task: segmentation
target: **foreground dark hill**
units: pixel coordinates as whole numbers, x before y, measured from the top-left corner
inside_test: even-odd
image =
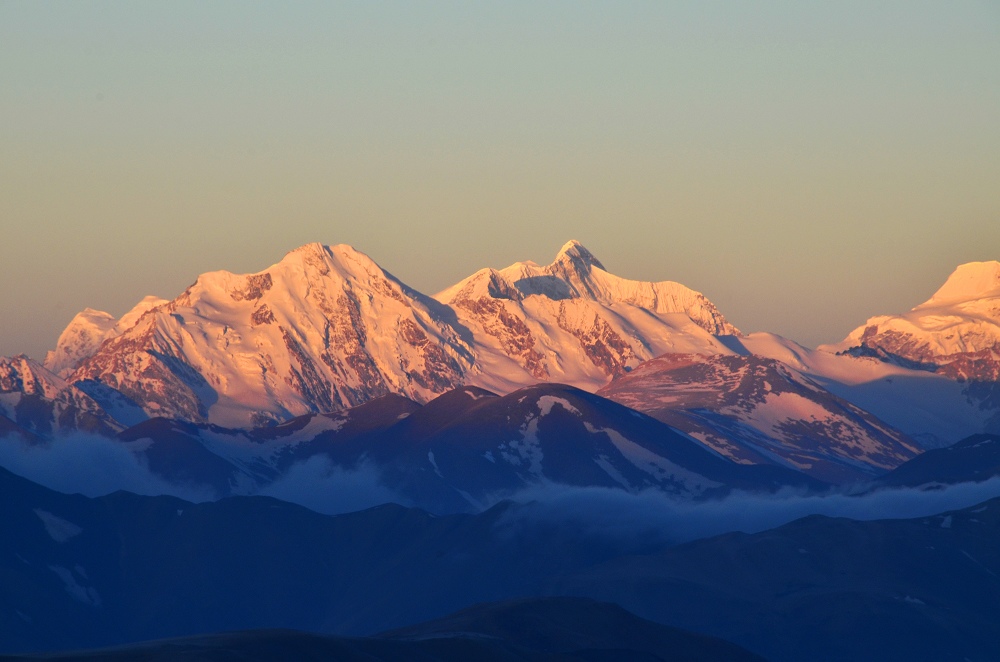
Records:
[[[197,505],[169,497],[146,497],[121,492],[96,499],[56,493],[0,469],[0,652],[71,649],[227,630],[286,628],[338,634],[367,634],[440,616],[471,604],[537,593],[548,579],[575,568],[584,568],[622,552],[620,547],[576,532],[519,521],[516,509],[504,503],[480,515],[434,516],[419,510],[390,505],[332,518],[298,506],[265,497],[236,497]]]
[[[899,487],[904,486],[913,487],[926,486],[930,487],[967,482],[981,482],[1000,475],[1000,435],[981,434],[971,436],[945,448],[929,450],[874,481],[877,486]]]
[[[579,598],[552,597],[537,599],[524,599],[474,606],[441,619],[385,633],[380,636],[403,640],[422,640],[473,635],[498,641],[515,642],[528,649],[553,653],[569,653],[588,660],[721,660],[761,659],[727,642],[667,627],[635,616],[617,605]]]
[[[19,657],[0,657],[0,660],[46,660],[57,662],[100,660],[111,662],[222,662],[283,662],[287,660],[336,660],[344,662],[455,662],[473,660],[490,662],[618,662],[626,660],[657,662],[762,662],[762,658],[722,640],[690,633],[641,619],[615,605],[577,598],[541,598],[480,605],[431,623],[416,625],[376,637],[362,638],[331,637],[292,631],[271,630],[239,632],[155,641],[113,649]]]
[[[548,590],[614,601],[647,618],[725,637],[773,660],[868,660],[985,661],[1000,659],[1000,509],[1000,498],[976,506],[927,518],[860,522],[812,515],[773,530],[751,535],[734,533],[682,545],[651,555],[619,558],[551,585]]]
[[[655,622],[726,639],[773,660],[996,660],[1000,650],[1000,500],[927,518],[862,522],[813,516],[758,535],[727,534],[672,548],[660,537],[632,533],[626,524],[611,534],[575,519],[539,518],[534,506],[502,503],[479,515],[438,516],[393,505],[332,517],[264,497],[235,497],[205,504],[119,493],[95,499],[59,494],[0,470],[0,653],[77,649],[170,637],[246,629],[281,628],[344,635],[365,635],[436,618],[474,604],[527,596],[572,595],[612,602]],[[464,627],[460,618],[433,627],[454,630]]]

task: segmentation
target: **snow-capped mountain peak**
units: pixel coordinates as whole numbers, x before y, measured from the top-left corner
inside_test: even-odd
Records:
[[[819,348],[829,351],[872,357],[901,366],[940,374],[956,380],[961,384],[965,397],[983,412],[997,412],[1000,407],[1000,261],[970,263],[959,266],[929,300],[904,314],[874,317],[855,330],[841,343]],[[985,429],[992,430],[1000,426],[1000,413],[994,413]]]
[[[605,270],[603,264],[586,248],[578,240],[571,240],[562,246],[553,262],[555,264],[562,262],[571,264],[579,271],[584,271],[594,267]]]
[[[48,352],[44,361],[45,368],[65,379],[85,360],[97,352],[101,344],[106,340],[117,336],[134,326],[145,313],[167,303],[167,300],[154,296],[146,296],[130,310],[118,319],[109,313],[88,308],[77,314],[60,335],[55,349]]]
[[[82,430],[109,433],[119,429],[104,410],[91,398],[37,362],[22,354],[14,357],[0,357],[0,423],[5,419],[14,424],[29,435],[49,436],[60,430]]]
[[[12,393],[28,395],[34,395],[51,399],[57,396],[60,389],[65,386],[63,381],[44,367],[25,355],[21,354],[13,357],[0,357],[0,393]]]
[[[119,333],[124,331],[134,326],[145,313],[169,302],[168,300],[153,295],[149,295],[144,298],[129,311],[122,316],[116,323],[116,328]]]
[[[109,313],[90,308],[86,308],[74,317],[60,335],[55,349],[48,352],[44,361],[44,366],[54,373],[66,376],[74,370],[82,360],[93,354],[115,326],[117,319]]]
[[[456,385],[472,360],[464,341],[423,296],[411,291],[362,253],[346,245],[309,244],[288,253],[275,265],[254,274],[236,274],[226,271],[207,272],[175,300],[143,317],[132,329],[108,341],[74,373],[73,380],[108,386],[139,405],[148,414],[239,426],[278,421],[309,412],[339,410],[391,392],[424,401]]]
[[[930,369],[952,361],[948,357],[964,354],[1000,353],[1000,261],[970,263],[959,266],[930,299],[904,314],[873,317],[856,329],[841,343],[823,348],[835,351],[867,352],[916,362]],[[991,359],[985,354],[978,359]]]
[[[700,293],[678,283],[670,281],[650,282],[629,280],[609,273],[595,255],[577,241],[572,239],[561,248],[552,263],[542,266],[530,261],[517,262],[503,269],[485,269],[434,296],[441,303],[451,304],[461,299],[476,299],[482,296],[498,299],[518,300],[535,296],[553,301],[586,300],[605,306],[623,305],[643,309],[658,315],[684,314],[711,335],[740,335],[740,331],[726,320],[710,300]]]
[[[1000,261],[987,261],[985,262],[973,262],[960,265],[930,299],[920,307],[967,301],[978,299],[1000,297]]]

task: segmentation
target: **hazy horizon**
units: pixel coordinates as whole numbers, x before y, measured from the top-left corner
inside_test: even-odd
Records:
[[[927,299],[960,263],[1000,259],[1000,6],[986,1],[795,4],[734,1],[714,3],[465,3],[250,5],[235,3],[0,3],[0,215],[5,252],[0,264],[0,356],[24,352],[40,360],[72,317],[87,306],[120,315],[147,294],[173,298],[205,271],[259,272],[304,242],[350,243],[413,288],[432,294],[484,267],[528,260],[546,264],[571,237],[586,245],[613,274],[639,280],[674,280],[703,293],[743,332],[772,331],[810,346],[838,340],[872,315],[902,312]]]

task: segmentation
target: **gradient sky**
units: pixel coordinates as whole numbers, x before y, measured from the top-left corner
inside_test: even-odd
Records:
[[[433,293],[481,268],[530,259],[547,264],[566,239],[579,239],[617,275],[644,280],[676,280],[705,293],[743,331],[771,330],[809,345],[837,340],[871,315],[905,311],[928,297],[959,262],[1000,259],[1000,2],[982,1],[582,2],[245,3],[241,2],[0,2],[0,354],[27,353],[40,359],[75,313],[88,305],[120,315],[148,293],[173,299],[204,270],[259,271],[304,242],[351,243],[416,289]]]

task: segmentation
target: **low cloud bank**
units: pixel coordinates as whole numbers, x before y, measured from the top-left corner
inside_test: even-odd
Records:
[[[724,498],[701,502],[680,500],[653,489],[634,494],[617,489],[549,484],[528,488],[506,498],[518,504],[504,519],[505,526],[556,526],[597,538],[653,544],[674,544],[734,531],[753,533],[770,529],[812,514],[861,520],[915,518],[968,507],[1000,496],[1000,476],[980,483],[966,483],[929,490],[906,488],[885,489],[860,495],[837,493],[812,495],[790,490],[769,495],[735,492]],[[147,495],[170,495],[196,502],[212,500],[215,495],[209,486],[172,483],[150,471],[141,453],[142,447],[95,435],[73,434],[40,444],[30,444],[17,437],[0,438],[0,466],[51,489],[94,497],[121,490]],[[267,495],[331,515],[355,511],[390,502],[417,507],[385,484],[377,467],[366,464],[348,471],[333,464],[326,455],[318,455],[293,466],[264,487],[243,487],[243,493]]]
[[[103,496],[120,490],[148,496],[168,495],[194,502],[212,501],[218,498],[215,488],[207,485],[171,482],[151,471],[142,453],[143,443],[126,444],[112,438],[82,433],[73,433],[40,443],[28,443],[18,436],[0,437],[0,467],[50,489],[69,494],[79,493],[89,497]],[[238,492],[245,495],[260,494],[298,504],[324,514],[332,515],[361,510],[386,503],[411,504],[383,484],[376,468],[365,464],[355,469],[347,470],[336,466],[324,455],[317,455],[304,462],[295,464],[277,479],[262,487],[249,486],[243,475],[237,475]]]
[[[374,466],[363,464],[356,469],[346,470],[334,465],[325,455],[316,455],[301,463],[295,464],[284,474],[272,483],[262,488],[258,493],[301,505],[320,513],[331,515],[357,511],[387,503],[409,504],[392,490],[383,485],[378,471]]]
[[[809,495],[790,490],[771,495],[735,492],[724,498],[702,502],[682,501],[653,489],[634,494],[609,488],[585,488],[551,485],[534,488],[518,493],[512,500],[523,505],[507,519],[542,524],[569,524],[597,537],[623,538],[639,536],[650,541],[675,544],[729,532],[754,533],[774,528],[806,516],[820,515],[858,520],[911,519],[969,507],[1000,496],[1000,476],[980,483],[964,483],[931,490],[909,488],[885,489],[859,495],[840,493]]]
[[[169,495],[195,502],[211,500],[213,491],[208,487],[173,484],[151,472],[142,457],[121,442],[98,435],[75,433],[41,443],[28,443],[18,436],[11,435],[0,439],[0,466],[15,474],[54,490],[70,494],[79,493],[92,498],[121,490],[143,495]]]

